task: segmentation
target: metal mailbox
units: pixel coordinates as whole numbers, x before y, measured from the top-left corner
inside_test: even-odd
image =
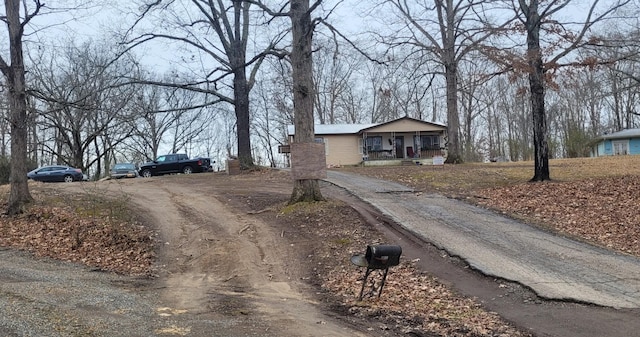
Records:
[[[351,261],[354,264],[358,266],[367,268],[364,277],[362,286],[358,300],[362,300],[364,289],[370,274],[374,270],[379,270],[382,274],[382,281],[377,285],[374,278],[371,283],[371,289],[370,293],[375,293],[377,290],[378,298],[381,295],[386,279],[389,267],[397,266],[400,262],[400,257],[402,253],[402,248],[397,245],[368,245],[366,251],[365,255],[358,255],[352,256]]]
[[[395,245],[373,245],[375,246],[368,245],[366,251],[365,258],[368,263],[368,268],[373,269],[386,269],[393,266],[397,266],[400,262],[400,256],[402,252],[402,247]]]

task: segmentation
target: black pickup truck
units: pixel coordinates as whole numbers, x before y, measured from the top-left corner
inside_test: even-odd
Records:
[[[148,163],[142,164],[139,169],[138,172],[141,177],[148,177],[160,175],[178,173],[189,174],[194,173],[207,172],[211,170],[211,162],[209,158],[201,158],[189,159],[186,154],[168,154],[160,156],[153,161]]]

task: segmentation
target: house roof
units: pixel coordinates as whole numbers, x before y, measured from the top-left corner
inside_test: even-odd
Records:
[[[380,123],[373,123],[371,124],[314,124],[314,131],[316,135],[344,134],[357,134],[360,130],[374,126]],[[288,130],[288,135],[295,135],[295,125],[288,125],[287,132]]]
[[[405,120],[417,122],[429,125],[432,125],[440,127],[446,127],[446,125],[444,124],[433,122],[429,122],[418,119],[413,118],[406,116],[397,119],[382,123],[378,123],[369,127],[365,128],[364,128],[360,131],[366,131],[366,129],[370,129],[372,128],[390,124],[403,120]]]
[[[388,124],[404,119],[416,121],[427,124],[430,124],[438,126],[446,127],[446,125],[438,123],[428,122],[408,117],[403,117],[387,122],[381,123],[359,124],[314,124],[314,131],[316,135],[346,134],[357,134],[361,132],[371,128]],[[295,129],[294,125],[288,125],[287,130],[289,135],[295,135]]]
[[[626,130],[619,131],[614,133],[602,135],[597,138],[598,140],[613,139],[635,138],[640,137],[640,129],[624,129]]]

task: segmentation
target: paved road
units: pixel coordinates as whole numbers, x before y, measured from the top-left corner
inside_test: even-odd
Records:
[[[464,260],[473,268],[484,274],[517,282],[530,288],[541,298],[581,302],[616,308],[640,308],[640,259],[616,253],[578,242],[534,228],[484,209],[438,195],[417,193],[410,188],[399,184],[336,171],[329,171],[326,181],[346,189],[375,207],[408,230],[447,252]]]

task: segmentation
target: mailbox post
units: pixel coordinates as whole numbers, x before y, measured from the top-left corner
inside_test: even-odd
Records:
[[[402,251],[401,247],[397,245],[367,245],[366,255],[356,255],[351,257],[351,262],[355,265],[366,268],[362,286],[359,296],[359,300],[362,300],[365,286],[372,271],[377,270],[382,273],[382,278],[379,286],[376,286],[375,280],[372,281],[370,294],[377,292],[380,298],[386,279],[389,267],[397,266],[399,264]]]

